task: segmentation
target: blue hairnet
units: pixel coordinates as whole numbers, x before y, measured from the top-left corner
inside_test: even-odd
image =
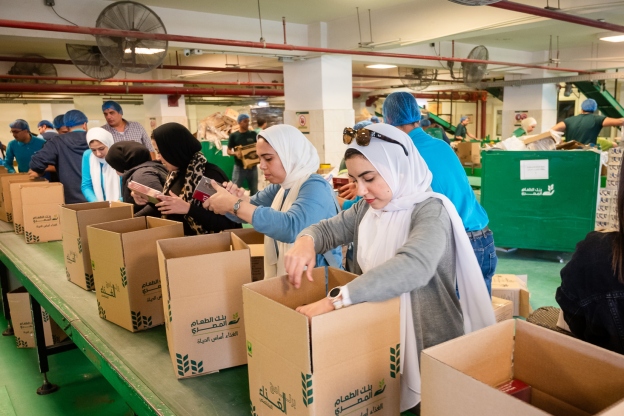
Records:
[[[584,112],[593,113],[598,109],[598,105],[596,101],[593,99],[587,99],[582,103],[581,108]]]
[[[421,120],[421,113],[416,101],[412,94],[405,92],[394,92],[387,97],[383,105],[383,116],[385,122],[393,126],[398,126],[416,123]]]
[[[78,110],[71,110],[64,114],[63,122],[66,127],[70,128],[81,125],[88,122],[86,115],[82,112]]]
[[[379,123],[380,121],[378,117],[376,116],[372,116],[370,120],[373,123]]]
[[[8,126],[12,129],[26,130],[30,131],[29,125],[26,120],[21,119],[17,119]]]
[[[465,116],[460,118],[460,123],[468,119],[470,117]]]
[[[65,126],[64,121],[64,114],[63,114],[56,116],[53,121],[53,124],[55,129],[59,129],[64,126]]]
[[[51,129],[55,128],[54,127],[53,125],[50,121],[46,120],[43,120],[39,122],[37,126],[40,127],[45,126]]]
[[[374,123],[370,122],[372,121],[364,120],[366,121],[362,121],[354,125],[353,130],[357,131],[358,130]]]
[[[104,111],[108,109],[111,109],[123,115],[123,112],[122,108],[117,102],[113,101],[107,101],[103,103],[102,107],[102,111]]]
[[[247,119],[249,119],[249,115],[243,113],[238,116],[237,121],[239,123],[244,120]]]
[[[420,126],[424,128],[424,127],[428,127],[431,126],[431,121],[428,119],[424,119],[420,121]]]

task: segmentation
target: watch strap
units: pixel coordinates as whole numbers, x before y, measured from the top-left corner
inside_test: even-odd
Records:
[[[240,205],[243,200],[242,198],[241,198],[237,200],[237,201],[234,205],[233,211],[234,215],[237,215],[239,208],[240,210]]]

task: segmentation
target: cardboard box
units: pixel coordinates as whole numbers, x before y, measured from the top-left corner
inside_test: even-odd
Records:
[[[19,288],[7,293],[7,297],[11,315],[12,325],[15,333],[17,348],[36,348],[36,340],[34,336],[34,327],[30,300],[30,296],[24,287]],[[59,326],[52,320],[47,312],[43,308],[41,309],[46,346],[50,346],[61,342],[68,337]]]
[[[264,278],[264,240],[265,236],[253,229],[249,228],[242,228],[238,229],[227,230],[238,236],[249,248],[251,256],[251,268],[252,280],[253,282],[265,279]]]
[[[62,239],[62,231],[60,223],[60,206],[64,204],[64,196],[63,185],[60,183],[49,183],[43,186],[20,188],[21,201],[22,205],[23,223],[24,232],[26,243],[40,243],[54,241],[58,241]]]
[[[307,317],[295,311],[296,307],[317,301],[326,296],[325,267],[313,270],[314,283],[303,278],[301,287],[295,290],[285,276],[261,281],[243,286],[250,394],[253,412],[257,415],[363,415],[377,413],[381,415],[399,415],[400,378],[400,355],[400,299],[396,298],[385,302],[370,302],[354,305],[314,317],[309,321]],[[328,268],[328,288],[342,286],[357,277],[341,270]]]
[[[153,217],[140,217],[87,226],[90,254],[99,313],[101,318],[105,319],[133,332],[144,330],[164,323],[163,304],[156,241],[164,239],[184,236],[183,223]]]
[[[240,154],[244,169],[249,169],[256,166],[260,163],[260,160],[256,150],[256,143],[244,146],[237,146],[236,149],[237,152],[240,152]]]
[[[12,222],[12,203],[10,189],[10,183],[21,182],[26,182],[31,180],[27,173],[8,173],[4,174],[0,174],[0,220],[7,222]]]
[[[492,416],[496,415],[515,416],[583,416],[594,415],[611,416],[624,415],[624,356],[620,355],[548,329],[519,320],[508,320],[425,350],[421,353],[422,397],[421,415],[426,416]],[[498,390],[495,386],[512,379],[520,380],[532,387],[531,405]]]
[[[20,188],[25,187],[46,185],[48,181],[44,179],[44,180],[31,181],[27,182],[17,182],[9,184],[11,196],[12,210],[12,216],[14,227],[14,232],[17,234],[24,234],[23,213],[22,206],[21,193]]]
[[[481,150],[480,143],[462,142],[458,143],[456,151],[462,165],[466,164],[479,165],[481,164]]]
[[[513,303],[512,301],[492,296],[492,305],[496,319],[496,322],[501,322],[509,319],[513,319]]]
[[[168,312],[165,321],[168,345],[175,373],[178,379],[199,376],[247,363],[244,325],[242,285],[251,282],[250,252],[246,244],[234,234],[226,232],[220,234],[202,235],[157,241],[164,307]]]
[[[513,316],[520,316],[527,318],[532,313],[532,309],[530,305],[530,298],[528,289],[526,276],[522,276],[524,279],[516,275],[495,274],[492,279],[492,296],[504,299],[513,302]]]
[[[133,217],[133,204],[118,202],[93,202],[64,205],[60,207],[61,223],[63,242],[64,259],[67,279],[86,290],[93,290],[94,286],[88,237],[86,228],[90,225],[126,219]]]

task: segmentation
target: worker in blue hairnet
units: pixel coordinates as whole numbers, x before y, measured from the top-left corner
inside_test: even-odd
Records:
[[[462,117],[461,116],[460,122],[457,126],[456,128],[455,135],[455,140],[462,141],[460,140],[465,140],[467,136],[475,140],[478,140],[476,136],[472,135],[467,129],[467,125],[470,124],[470,118],[466,116]]]
[[[46,141],[50,139],[54,136],[58,134],[57,130],[54,127],[53,123],[47,120],[41,120],[37,125],[40,136]]]
[[[243,113],[238,116],[237,121],[239,126],[238,131],[231,133],[229,137],[227,153],[235,157],[235,163],[232,176],[232,182],[241,189],[246,180],[251,196],[255,195],[258,191],[258,166],[252,166],[246,170],[243,164],[242,157],[239,146],[245,146],[257,143],[257,134],[254,130],[250,129],[250,119],[249,115]]]
[[[436,124],[432,124],[431,119],[422,119],[420,125],[427,134],[437,139],[445,141],[448,145],[450,142],[443,129]]]
[[[380,123],[380,121],[379,117],[375,116],[373,116],[370,118],[370,122],[374,124],[379,123]]]
[[[6,149],[5,160],[5,167],[9,173],[15,173],[14,164],[15,159],[17,162],[19,172],[28,172],[31,159],[33,155],[43,147],[45,140],[38,137],[30,131],[29,125],[24,119],[18,119],[9,124],[10,130],[15,140],[9,142]]]
[[[58,133],[59,134],[64,134],[68,132],[69,132],[69,130],[64,124],[64,114],[59,114],[61,115],[56,116],[53,121],[54,128]]]
[[[115,142],[126,141],[135,141],[143,144],[150,152],[152,159],[155,159],[155,152],[150,138],[141,124],[133,121],[128,121],[123,118],[123,110],[119,103],[112,101],[105,101],[102,106],[102,111],[107,123],[101,127],[111,133]]]
[[[70,130],[66,134],[58,135],[47,141],[41,150],[31,157],[29,174],[33,179],[42,176],[49,170],[49,165],[55,168],[60,181],[63,185],[65,198],[65,203],[70,204],[74,203],[87,202],[81,190],[82,176],[82,166],[83,154],[89,149],[86,137],[88,119],[84,113],[78,110],[70,110],[64,115],[63,124]]]
[[[593,99],[587,99],[581,104],[582,113],[578,115],[567,118],[553,127],[552,130],[565,132],[566,141],[575,141],[585,144],[596,144],[598,136],[604,127],[622,127],[624,124],[624,118],[610,118],[596,113],[598,106],[597,102]]]
[[[420,154],[427,164],[433,176],[431,186],[434,192],[445,195],[454,204],[457,211],[462,220],[481,269],[488,290],[491,294],[491,282],[497,263],[497,258],[494,243],[493,234],[488,227],[489,219],[484,209],[477,201],[470,185],[464,169],[455,153],[449,145],[428,135],[420,126],[421,113],[415,98],[408,92],[395,92],[388,96],[383,105],[383,116],[385,122],[394,126],[409,135]]]

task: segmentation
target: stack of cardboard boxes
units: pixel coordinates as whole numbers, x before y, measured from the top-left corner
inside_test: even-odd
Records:
[[[609,149],[608,165],[607,168],[607,180],[605,189],[600,189],[598,199],[598,203],[596,215],[596,230],[615,230],[619,229],[619,223],[617,211],[617,203],[621,164],[622,164],[623,148],[618,147]]]

